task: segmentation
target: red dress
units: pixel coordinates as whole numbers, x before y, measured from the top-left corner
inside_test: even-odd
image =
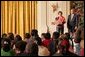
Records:
[[[51,40],[50,39],[46,39],[42,42],[45,47],[48,47],[49,43],[50,45]]]

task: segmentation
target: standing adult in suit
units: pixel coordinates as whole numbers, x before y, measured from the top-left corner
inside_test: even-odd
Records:
[[[78,23],[78,15],[74,13],[76,12],[74,10],[76,9],[71,9],[71,12],[69,16],[68,17],[67,24],[68,32],[72,34],[73,34],[73,32],[77,29]]]
[[[76,30],[78,26],[78,16],[79,15],[75,14],[75,9],[71,9],[70,15],[68,16],[67,25],[68,31],[70,34],[71,40],[70,45],[71,43],[72,47],[74,46],[73,39],[73,35]]]

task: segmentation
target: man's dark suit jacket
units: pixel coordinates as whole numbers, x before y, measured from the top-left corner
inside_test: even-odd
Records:
[[[78,15],[74,14],[73,18],[71,20],[71,15],[68,16],[67,25],[68,31],[69,29],[72,33],[75,28],[75,26],[78,26]]]

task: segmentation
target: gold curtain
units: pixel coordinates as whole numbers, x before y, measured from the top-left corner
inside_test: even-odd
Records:
[[[30,33],[32,29],[36,29],[37,28],[36,24],[37,26],[36,22],[37,24],[37,16],[36,18],[37,12],[36,13],[37,6],[37,2],[35,1],[1,1],[1,34],[6,33],[12,32],[12,33],[21,35],[23,37],[26,32],[29,32]]]

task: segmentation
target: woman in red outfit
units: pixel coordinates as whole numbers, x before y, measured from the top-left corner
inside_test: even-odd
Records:
[[[63,12],[61,11],[58,12],[58,17],[56,17],[54,22],[51,23],[54,25],[56,25],[56,31],[60,33],[61,34],[63,34],[64,30],[64,24],[66,23],[65,18],[63,15]]]

